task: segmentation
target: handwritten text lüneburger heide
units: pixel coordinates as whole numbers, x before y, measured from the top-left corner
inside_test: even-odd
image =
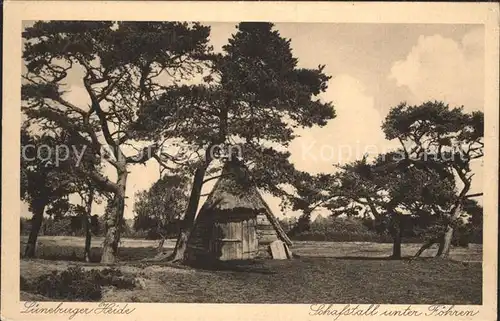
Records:
[[[67,315],[69,319],[73,319],[76,315],[127,315],[133,313],[136,308],[129,308],[128,304],[110,303],[100,303],[96,308],[84,308],[70,307],[68,303],[58,303],[57,306],[51,307],[44,306],[44,303],[34,302],[25,302],[23,308],[21,309],[21,313],[26,314],[36,314],[59,315]]]
[[[379,304],[372,304],[368,306],[354,305],[348,304],[342,307],[338,308],[331,304],[311,304],[309,314],[312,316],[329,316],[336,320],[343,316],[387,317],[395,316],[400,317],[472,317],[479,313],[479,310],[469,309],[461,309],[457,308],[453,305],[428,305],[424,311],[421,308],[415,309],[410,305],[404,307],[392,308],[381,308]]]

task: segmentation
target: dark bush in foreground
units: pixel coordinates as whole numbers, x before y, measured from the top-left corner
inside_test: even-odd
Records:
[[[80,267],[71,267],[66,270],[60,272],[56,271],[40,276],[32,284],[21,276],[21,291],[36,293],[52,299],[72,301],[99,301],[102,297],[102,287],[109,286],[113,286],[119,289],[131,289],[135,287],[134,277],[125,277],[119,270],[109,268],[101,270],[94,269],[89,271],[85,271]]]

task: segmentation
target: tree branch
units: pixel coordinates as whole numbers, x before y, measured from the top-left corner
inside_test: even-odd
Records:
[[[172,167],[169,166],[162,161],[158,155],[154,155],[152,156],[159,164],[159,165],[165,169],[167,169],[171,171],[175,171],[176,169]]]
[[[60,97],[52,97],[51,99],[72,110],[82,115],[88,114],[87,113],[87,112],[80,108],[63,99],[63,98],[59,96]]]
[[[114,155],[117,159],[121,159],[123,156],[118,144],[114,140],[111,135],[107,121],[106,115],[101,108],[99,101],[94,92],[89,82],[89,74],[88,72],[83,81],[86,89],[91,99],[92,105],[92,110],[96,110],[95,111],[99,119],[103,134],[106,141],[111,147],[113,151]]]
[[[142,164],[144,163],[153,157],[156,153],[158,149],[158,145],[156,144],[152,144],[144,148],[138,153],[136,155],[130,156],[126,158],[126,163],[129,164]]]
[[[472,198],[476,197],[483,196],[483,193],[473,193],[475,194],[470,194],[465,196],[465,198]]]
[[[100,186],[106,191],[113,193],[117,193],[119,189],[118,185],[112,182],[106,177],[102,176],[100,173],[93,171],[88,172],[83,170],[79,167],[76,167],[76,170],[85,175],[87,175],[91,178],[93,182],[99,186]]]
[[[116,86],[125,74],[125,72],[122,72],[114,81],[105,88],[103,90],[96,98],[97,98],[97,102],[100,102],[106,98]]]

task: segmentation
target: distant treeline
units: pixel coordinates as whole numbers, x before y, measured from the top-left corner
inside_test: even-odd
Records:
[[[84,223],[84,217],[80,216],[66,216],[64,217],[45,217],[41,227],[39,235],[52,236],[85,236]],[[134,219],[128,219],[123,221],[121,233],[122,237],[132,238],[149,239],[156,240],[162,237],[153,230],[135,229]],[[105,223],[104,216],[93,215],[91,218],[91,234],[98,237],[105,236]],[[20,234],[27,236],[31,229],[31,219],[27,218],[21,217],[20,222]],[[168,237],[175,238],[178,232],[178,222],[171,222]]]
[[[331,217],[325,218],[320,216],[310,223],[310,230],[290,236],[292,240],[303,241],[326,241],[349,242],[365,242],[392,243],[392,237],[388,234],[380,233],[371,219],[355,217]],[[46,217],[39,235],[56,236],[85,236],[83,217],[66,217],[58,218]],[[470,243],[482,244],[482,229],[470,229],[465,225],[456,231],[453,244],[465,246]],[[152,231],[134,230],[134,219],[124,221],[121,232],[123,237],[157,240],[162,237]],[[412,228],[403,235],[403,243],[424,243],[427,237],[426,231]],[[104,216],[93,215],[91,221],[91,231],[94,236],[104,236]],[[296,218],[281,219],[280,221],[283,228],[288,234],[296,222]],[[28,235],[31,227],[30,219],[21,218],[21,235]],[[175,238],[178,232],[178,222],[170,224],[169,238]]]
[[[69,216],[65,217],[59,217],[55,218],[51,217],[45,217],[40,230],[39,235],[52,236],[85,236],[84,224],[85,224],[83,216]],[[105,225],[104,216],[93,215],[91,218],[91,232],[93,236],[105,236]],[[129,222],[124,221],[121,233],[126,237],[145,237],[145,235],[138,235],[141,233],[134,233],[133,228],[129,226]],[[29,235],[31,228],[31,220],[27,218],[20,218],[20,229],[21,235]]]
[[[382,233],[378,230],[373,220],[359,217],[331,217],[325,218],[320,216],[311,222],[309,230],[295,234],[291,234],[290,231],[296,222],[296,218],[280,219],[281,224],[292,240],[303,241],[365,242],[392,243],[394,239],[387,233]],[[458,245],[465,246],[470,243],[478,244],[482,244],[482,229],[472,229],[467,224],[457,229],[454,236],[454,245]],[[429,236],[426,230],[415,227],[405,232],[403,239],[403,243],[422,243],[426,241]]]

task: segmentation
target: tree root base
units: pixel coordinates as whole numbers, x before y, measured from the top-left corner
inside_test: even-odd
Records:
[[[182,260],[174,257],[173,253],[169,254],[165,253],[158,253],[157,255],[151,258],[146,258],[141,261],[148,262],[166,262],[174,264],[181,264],[183,263]]]

